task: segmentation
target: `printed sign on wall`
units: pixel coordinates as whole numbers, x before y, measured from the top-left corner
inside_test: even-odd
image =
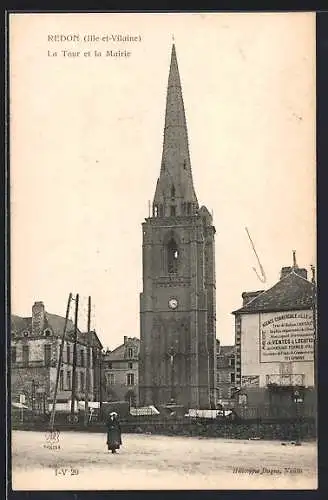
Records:
[[[242,376],[241,379],[241,386],[246,387],[258,387],[259,385],[259,376],[257,375],[251,375],[249,376]]]
[[[291,311],[284,313],[271,313],[263,314],[260,319],[260,362],[282,362],[305,361],[313,361],[314,345],[314,338],[313,317],[312,310],[306,311]]]

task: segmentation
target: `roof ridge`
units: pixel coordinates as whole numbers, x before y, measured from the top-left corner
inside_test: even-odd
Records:
[[[308,283],[313,286],[315,285],[311,282],[311,281],[306,278],[305,278],[296,272],[294,268],[293,268],[291,272],[287,274],[288,275],[284,277],[284,278],[290,275],[290,274],[294,274],[299,278],[300,278]]]
[[[293,269],[289,272],[289,273],[279,279],[276,283],[266,290],[263,291],[254,297],[242,307],[246,307],[247,306],[257,299],[261,297],[264,293],[268,293],[271,290],[276,286],[278,285],[292,274],[293,274],[304,281],[312,285],[313,285],[308,279],[304,278]]]
[[[284,276],[273,285],[253,298],[248,302],[232,312],[232,314],[241,313],[246,313],[254,311],[267,310],[276,310],[276,307],[280,307],[284,309],[286,307],[297,307],[298,309],[301,303],[305,306],[307,306],[314,287],[314,284],[302,276],[293,268],[288,274]]]

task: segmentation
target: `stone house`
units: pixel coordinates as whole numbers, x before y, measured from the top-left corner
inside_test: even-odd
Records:
[[[138,338],[125,336],[123,343],[112,351],[108,351],[104,354],[102,359],[103,401],[127,401],[133,406],[138,404],[138,374],[139,354],[140,342]]]
[[[45,309],[43,302],[35,302],[32,308],[32,317],[20,317],[12,314],[11,321],[11,397],[13,402],[18,402],[21,395],[25,397],[25,401],[30,408],[41,411],[47,410],[47,404],[53,400],[56,379],[59,354],[65,321],[63,317],[49,313]],[[76,396],[78,400],[84,399],[88,376],[89,387],[88,396],[90,401],[94,400],[99,386],[100,374],[98,366],[102,347],[101,343],[95,331],[91,332],[88,340],[88,334],[77,329],[76,391]],[[66,401],[71,398],[72,384],[74,338],[74,325],[72,321],[68,320],[63,352],[62,364],[60,372],[57,396],[57,401]]]
[[[219,340],[217,340],[216,358],[217,362],[216,372],[217,376],[216,386],[217,394],[217,403],[220,404],[227,402],[231,399],[234,393],[234,389],[236,385],[235,376],[235,346],[233,345],[224,346],[220,344]]]
[[[303,409],[315,407],[315,384],[316,322],[314,309],[316,288],[314,284],[307,279],[307,270],[297,266],[294,254],[294,266],[282,268],[279,281],[268,290],[248,293],[243,292],[243,304],[241,308],[233,312],[235,319],[236,361],[236,384],[240,390],[240,397],[247,405],[267,405],[281,410],[293,407],[295,401],[304,403]]]

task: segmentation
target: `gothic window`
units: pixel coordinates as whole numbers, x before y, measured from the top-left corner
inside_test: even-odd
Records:
[[[175,198],[175,187],[176,186],[172,185],[171,190],[171,198]]]
[[[161,205],[163,204],[159,205],[159,216],[161,217],[165,216],[164,215],[163,205]]]
[[[158,217],[158,206],[156,205],[154,205],[153,209],[153,213],[154,217]]]
[[[130,348],[128,350],[128,358],[132,358],[133,356],[133,350],[134,349]]]
[[[23,366],[28,366],[29,362],[29,346],[27,345],[23,345]]]
[[[186,171],[186,165],[187,163],[185,159],[183,162],[183,166]]]
[[[80,390],[83,391],[84,391],[85,387],[85,376],[84,372],[80,372]]]
[[[129,386],[133,386],[134,384],[134,374],[132,373],[128,373],[127,376],[127,385]]]
[[[190,214],[191,214],[191,205],[190,201],[187,205],[187,213]]]
[[[167,263],[168,261],[168,273],[171,274],[177,273],[177,269],[179,254],[178,248],[176,243],[173,238],[169,243],[167,248],[168,256]]]
[[[71,390],[72,388],[72,378],[71,373],[69,370],[67,373],[67,390]]]
[[[173,204],[170,208],[171,208],[171,212],[170,214],[171,216],[175,216],[176,214],[176,208]]]

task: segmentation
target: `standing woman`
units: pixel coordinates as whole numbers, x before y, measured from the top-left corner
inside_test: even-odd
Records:
[[[107,421],[107,442],[108,450],[112,450],[112,453],[116,453],[116,450],[119,449],[122,444],[121,433],[120,422],[119,424],[118,414],[115,412],[111,412]]]

